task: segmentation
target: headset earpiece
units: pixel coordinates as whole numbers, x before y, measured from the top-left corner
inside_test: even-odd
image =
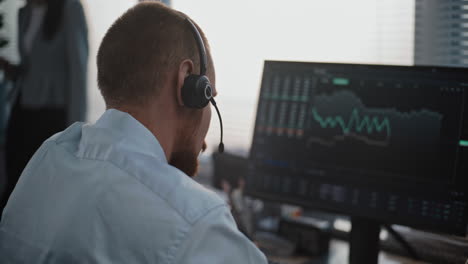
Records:
[[[212,97],[212,90],[210,82],[208,78],[204,75],[196,75],[192,74],[185,78],[181,93],[183,102],[186,107],[195,108],[200,109],[206,106],[210,101]]]

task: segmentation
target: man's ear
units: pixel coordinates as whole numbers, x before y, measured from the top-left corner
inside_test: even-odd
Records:
[[[186,59],[179,64],[177,80],[177,101],[180,106],[184,106],[184,104],[182,98],[182,88],[184,84],[185,78],[189,76],[189,75],[193,73],[194,65],[191,59]]]

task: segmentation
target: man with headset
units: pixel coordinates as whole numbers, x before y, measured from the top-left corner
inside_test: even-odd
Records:
[[[204,140],[210,123],[211,113],[209,102],[216,106],[212,95],[216,95],[214,67],[210,54],[205,52],[206,39],[200,30],[183,14],[156,2],[145,2],[132,7],[114,23],[104,37],[97,56],[98,84],[108,109],[95,124],[76,123],[64,131],[53,136],[40,147],[25,169],[4,211],[0,225],[0,254],[2,263],[238,263],[266,263],[266,258],[236,227],[227,205],[213,193],[206,190],[191,179],[197,169],[197,155],[205,147]]]

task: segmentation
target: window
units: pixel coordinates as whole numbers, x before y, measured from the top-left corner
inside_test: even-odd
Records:
[[[358,1],[340,0],[315,1],[305,0],[284,1],[274,0],[239,1],[189,0],[172,0],[172,6],[192,17],[204,30],[209,40],[217,72],[216,85],[219,91],[218,104],[223,115],[226,151],[245,155],[249,152],[264,59],[276,60],[343,62],[413,65],[414,21],[414,1],[406,0],[362,0]],[[214,114],[207,140],[210,149],[215,149],[219,139],[219,123]]]
[[[88,91],[88,99],[87,120],[90,122],[94,122],[101,116],[105,109],[105,105],[101,95],[97,86],[97,74],[96,57],[98,49],[104,35],[113,22],[129,8],[133,6],[138,1],[134,0],[114,0],[110,1],[98,0],[81,0],[87,16],[88,29],[89,33],[89,48]]]

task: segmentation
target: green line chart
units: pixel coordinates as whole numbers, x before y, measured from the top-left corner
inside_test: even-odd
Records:
[[[390,107],[367,107],[356,94],[347,90],[342,90],[329,94],[321,94],[314,96],[311,106],[308,111],[307,125],[308,135],[305,135],[308,145],[315,144],[313,143],[331,147],[340,142],[351,140],[356,143],[356,140],[367,145],[382,147],[386,147],[394,143],[406,145],[411,142],[411,144],[423,145],[438,139],[440,135],[441,123],[444,115],[427,109],[416,109],[408,111],[399,111],[398,109]]]
[[[349,134],[353,128],[357,132],[366,132],[367,134],[371,134],[375,132],[380,132],[385,131],[390,138],[391,135],[391,127],[389,119],[386,117],[382,120],[378,117],[373,117],[367,116],[361,117],[357,108],[354,108],[352,111],[348,122],[346,122],[344,117],[340,116],[330,117],[323,117],[319,114],[315,108],[313,108],[312,113],[315,120],[319,123],[322,128],[332,127],[333,128],[337,126],[341,128],[344,134]]]
[[[342,135],[338,135],[333,138],[336,140],[341,140],[347,136],[351,136],[361,140],[368,144],[382,146],[387,145],[391,137],[391,125],[389,119],[386,117],[381,118],[377,116],[361,116],[358,108],[354,108],[348,118],[339,115],[322,117],[315,107],[311,109],[313,118],[319,124],[322,129],[339,127],[342,131]],[[386,137],[384,141],[380,140],[372,140],[364,136],[360,136],[362,133],[370,135],[375,134],[385,133]],[[329,144],[324,141],[320,142],[326,145]]]

